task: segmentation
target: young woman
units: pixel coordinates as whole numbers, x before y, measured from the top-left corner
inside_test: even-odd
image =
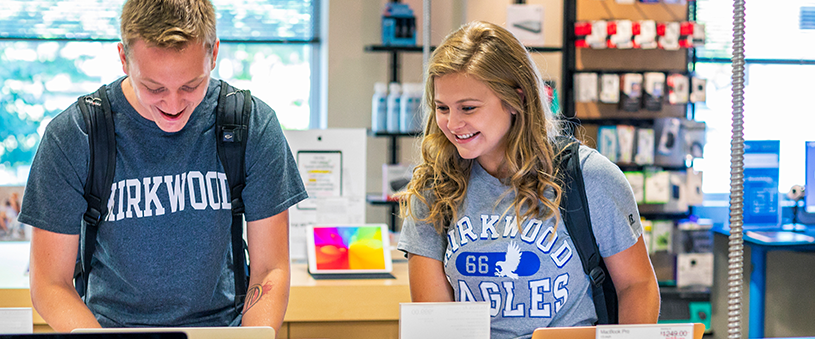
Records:
[[[408,253],[412,301],[485,301],[490,303],[492,337],[497,338],[529,337],[537,327],[593,325],[597,319],[591,293],[591,286],[558,211],[562,190],[556,179],[554,138],[559,134],[559,126],[544,102],[540,75],[525,48],[511,33],[498,25],[473,21],[448,36],[430,57],[424,96],[429,112],[422,143],[423,162],[416,168],[403,200],[402,213],[405,219],[398,248]],[[620,323],[656,323],[659,310],[659,293],[656,278],[642,238],[642,227],[631,188],[619,168],[593,149],[580,145],[579,154],[594,234],[618,294]]]

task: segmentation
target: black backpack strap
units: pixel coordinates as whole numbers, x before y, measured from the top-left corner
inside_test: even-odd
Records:
[[[87,209],[83,216],[80,246],[79,274],[83,280],[76,280],[75,287],[82,298],[87,294],[88,281],[91,268],[91,261],[96,245],[96,237],[99,225],[107,214],[107,204],[110,197],[114,176],[115,168],[116,146],[114,124],[110,105],[106,95],[106,86],[104,85],[93,94],[80,97],[77,102],[79,108],[84,118],[88,136],[89,150],[88,175],[84,189],[84,197],[87,203]]]
[[[232,210],[232,221],[231,232],[234,275],[236,312],[241,312],[242,304],[247,292],[248,276],[246,261],[245,246],[243,238],[243,220],[244,206],[242,198],[242,191],[245,186],[245,153],[248,134],[248,122],[252,107],[252,100],[250,90],[237,90],[222,80],[218,104],[216,122],[216,138],[218,155],[224,169],[229,184]]]
[[[595,307],[598,318],[598,324],[614,324],[618,323],[617,298],[616,291],[600,254],[591,224],[591,220],[580,163],[579,152],[579,141],[569,137],[557,137],[555,146],[556,160],[559,165],[559,177],[562,182],[563,194],[561,202],[561,216],[575,246],[584,270],[590,280]]]

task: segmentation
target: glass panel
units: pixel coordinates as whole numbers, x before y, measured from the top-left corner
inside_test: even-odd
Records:
[[[778,1],[759,0],[747,2],[745,12],[745,54],[747,59],[764,59],[811,60],[815,59],[815,30],[808,25],[806,20],[810,18],[806,13],[814,6],[812,0],[790,0]],[[733,34],[732,30],[733,8],[733,1],[709,0],[697,0],[697,18],[699,22],[706,24],[706,32],[707,40],[704,48],[698,49],[698,56],[704,58],[731,58]]]
[[[0,185],[23,185],[27,177],[29,168],[41,136],[50,119],[71,105],[78,96],[95,91],[100,85],[109,83],[124,75],[115,42],[21,41],[0,41],[0,82]],[[309,97],[311,84],[309,58],[312,48],[310,44],[248,44],[222,43],[216,68],[212,75],[225,80],[234,86],[247,89],[274,109],[283,127],[289,129],[308,129],[310,113]]]
[[[746,67],[746,80],[744,96],[744,136],[746,140],[781,140],[779,192],[787,192],[794,184],[804,184],[804,163],[805,141],[815,140],[812,128],[815,124],[815,116],[811,111],[811,79],[815,78],[815,65],[771,65],[751,64]],[[694,168],[704,171],[703,189],[704,193],[720,193],[729,192],[730,164],[730,151],[732,104],[731,67],[726,64],[697,63],[696,72],[700,77],[708,79],[706,104],[697,104],[695,119],[707,122],[707,140],[704,153],[705,158],[694,161]]]
[[[0,10],[0,37],[23,39],[70,39],[119,40],[119,19],[123,0],[4,0]],[[228,40],[283,40],[308,41],[313,39],[314,2],[296,0],[213,0],[217,15],[217,27],[219,39]]]
[[[312,50],[312,46],[308,44],[265,44],[243,43],[222,43],[219,52],[218,65],[212,76],[225,80],[236,87],[251,90],[252,94],[265,102],[274,109],[279,120],[284,129],[308,129],[310,121],[310,105],[311,69],[309,61]]]

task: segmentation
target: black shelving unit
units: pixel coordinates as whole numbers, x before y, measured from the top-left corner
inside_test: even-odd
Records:
[[[389,139],[389,164],[397,164],[399,160],[399,139],[403,137],[415,137],[420,135],[420,133],[399,133],[377,132],[373,132],[369,130],[368,135],[376,137],[384,137]],[[369,204],[377,206],[388,206],[390,210],[389,219],[389,226],[392,231],[397,230],[397,215],[399,203],[396,201],[385,200],[382,196],[382,194],[368,194],[365,199]]]
[[[583,117],[577,114],[578,106],[583,105],[575,102],[574,98],[573,77],[576,72],[617,73],[654,71],[659,72],[673,72],[691,75],[695,69],[696,56],[693,48],[675,51],[685,56],[673,55],[678,59],[684,59],[684,65],[666,63],[654,68],[620,63],[599,63],[585,62],[589,58],[620,58],[625,51],[601,50],[592,50],[580,51],[579,56],[574,43],[575,39],[574,26],[578,18],[578,2],[591,0],[579,0],[573,1],[565,0],[564,4],[562,81],[562,117],[570,123],[564,124],[573,128],[580,125],[630,125],[638,127],[652,127],[656,118],[671,117],[694,119],[694,105],[689,103],[683,106],[663,105],[663,111],[654,112],[643,109],[637,112],[614,112],[609,108],[615,104],[597,104],[596,110],[599,116]],[[710,287],[697,287],[677,288],[674,281],[672,286],[660,284],[660,292],[663,300],[660,321],[670,322],[689,319],[689,302],[711,302]],[[638,208],[642,217],[653,220],[671,220],[675,221],[690,218],[693,208],[681,212],[665,211],[660,204],[639,204]],[[623,171],[640,171],[655,167],[670,171],[685,171],[687,166],[643,166],[618,164]],[[668,266],[658,266],[670,262],[670,254],[660,252],[651,257],[657,270],[670,268]],[[695,1],[688,1],[685,19],[695,20]],[[668,52],[653,52],[657,57]],[[708,335],[713,331],[709,328],[705,330]],[[647,52],[640,52],[645,56],[651,55]],[[645,12],[640,12],[641,16],[646,16]]]

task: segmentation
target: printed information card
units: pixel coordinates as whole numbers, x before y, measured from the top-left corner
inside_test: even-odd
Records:
[[[596,325],[596,339],[694,339],[694,326],[690,323],[685,324],[660,324],[638,325]]]
[[[401,339],[459,338],[482,339],[490,339],[490,311],[489,302],[427,302],[425,303],[400,303],[400,311],[399,330]]]

